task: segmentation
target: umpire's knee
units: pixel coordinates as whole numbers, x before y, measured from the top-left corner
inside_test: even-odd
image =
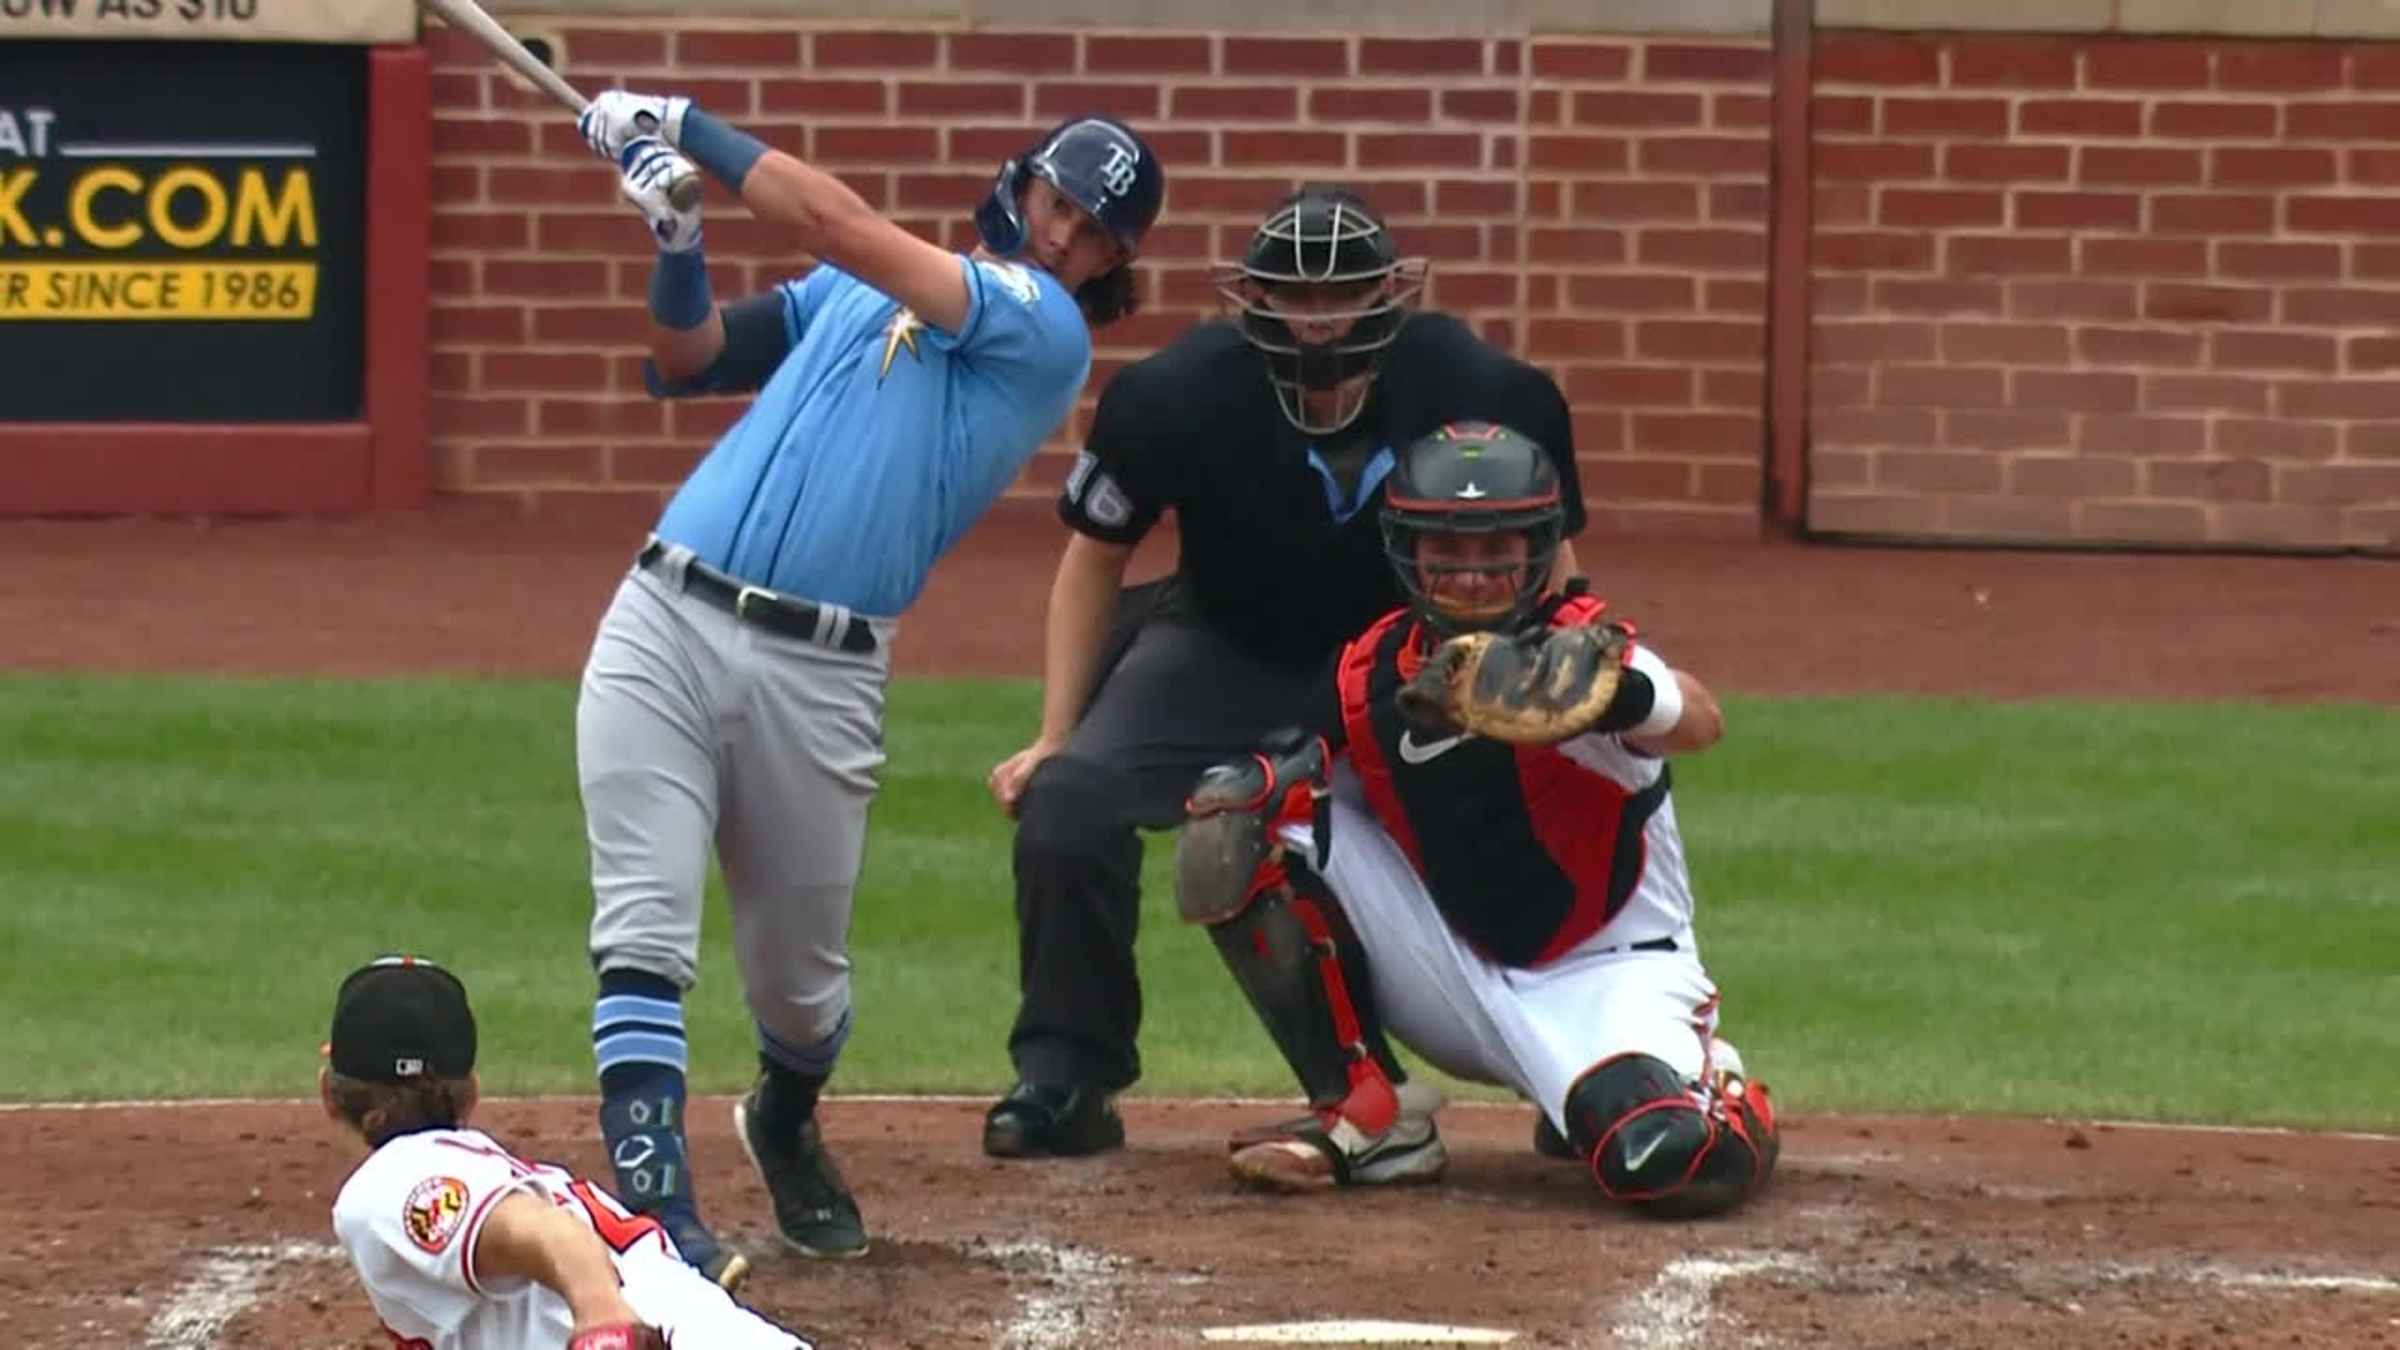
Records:
[[[1018,802],[1015,853],[1020,872],[1027,867],[1115,865],[1131,850],[1138,868],[1139,841],[1128,813],[1134,785],[1128,774],[1095,761],[1061,755],[1042,762],[1026,786]]]

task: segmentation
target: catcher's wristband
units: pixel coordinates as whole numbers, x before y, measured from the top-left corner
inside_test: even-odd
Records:
[[[1664,661],[1646,647],[1635,645],[1626,662],[1628,674],[1639,674],[1650,688],[1651,698],[1649,710],[1625,730],[1624,734],[1637,737],[1657,737],[1669,733],[1680,723],[1684,710],[1684,701],[1679,681]],[[1627,680],[1625,684],[1630,686],[1636,682]],[[1631,691],[1621,691],[1620,697]]]
[[[589,1329],[569,1339],[566,1350],[648,1350],[665,1344],[664,1338],[652,1328],[636,1323],[621,1323]]]

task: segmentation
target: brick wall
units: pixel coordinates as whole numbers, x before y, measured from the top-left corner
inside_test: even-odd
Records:
[[[586,86],[672,87],[839,174],[869,200],[927,236],[967,245],[967,213],[998,161],[1068,111],[1097,108],[1133,119],[1169,164],[1168,212],[1147,247],[1148,312],[1101,335],[1091,388],[1213,307],[1206,265],[1237,252],[1264,206],[1298,179],[1329,178],[1361,184],[1389,215],[1405,249],[1436,259],[1430,300],[1552,369],[1573,402],[1588,491],[1604,526],[1734,535],[1755,532],[1762,436],[1768,59],[1763,45],[1671,39],[1434,39],[1039,31],[662,30],[647,24],[564,28],[562,66]],[[613,201],[613,182],[549,105],[497,73],[479,48],[429,26],[436,71],[433,358],[435,485],[447,492],[657,496],[677,483],[744,401],[653,402],[641,392],[639,357],[649,260],[640,226]],[[806,263],[716,193],[706,234],[719,295],[762,289]],[[1048,496],[1090,404],[1034,464],[1015,491]]]
[[[2400,149],[2400,48],[2336,43],[1908,36],[1822,33],[1817,58],[1811,525],[1836,531],[2014,540],[2400,548]]]

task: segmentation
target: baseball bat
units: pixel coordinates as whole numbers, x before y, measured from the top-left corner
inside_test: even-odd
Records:
[[[518,72],[578,116],[589,102],[551,66],[538,58],[502,26],[474,0],[418,0],[421,6],[444,20],[449,25],[467,33],[502,63]],[[669,185],[668,198],[677,210],[689,210],[699,202],[702,184],[697,174],[684,174]]]

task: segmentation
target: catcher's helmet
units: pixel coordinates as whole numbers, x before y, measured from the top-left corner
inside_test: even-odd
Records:
[[[1565,515],[1556,468],[1547,452],[1530,438],[1492,422],[1448,423],[1403,450],[1387,483],[1382,522],[1387,556],[1415,613],[1432,631],[1445,636],[1473,630],[1511,631],[1523,624],[1542,599],[1563,537]],[[1505,604],[1445,609],[1428,588],[1428,577],[1471,572],[1510,576],[1513,586]],[[1522,557],[1428,563],[1420,560],[1420,546],[1430,536],[1497,536],[1520,534],[1526,543]]]
[[[1020,198],[1029,180],[1039,177],[1087,212],[1131,254],[1158,216],[1165,189],[1165,171],[1152,150],[1129,126],[1110,118],[1089,114],[1064,121],[1020,155],[1004,162],[996,173],[991,193],[975,212],[974,222],[983,244],[995,254],[1009,257],[1024,247],[1026,229]],[[1104,323],[1133,309],[1132,276],[1126,265],[1084,283],[1077,294],[1095,323]]]
[[[1238,263],[1219,264],[1211,278],[1220,298],[1237,314],[1243,335],[1268,358],[1270,378],[1287,419],[1304,432],[1322,435],[1345,427],[1364,407],[1371,378],[1425,287],[1426,260],[1401,258],[1381,216],[1360,195],[1336,186],[1311,183],[1278,203],[1258,226]],[[1326,416],[1310,413],[1305,395],[1336,390],[1363,375]]]

